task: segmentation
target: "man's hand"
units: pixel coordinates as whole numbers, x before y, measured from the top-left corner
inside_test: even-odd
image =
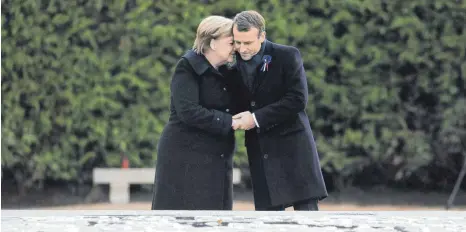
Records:
[[[253,128],[256,126],[255,123],[254,119],[251,113],[252,112],[246,111],[241,113],[240,113],[233,116],[233,121],[236,121],[237,119],[239,125],[237,129],[239,129],[248,130]]]

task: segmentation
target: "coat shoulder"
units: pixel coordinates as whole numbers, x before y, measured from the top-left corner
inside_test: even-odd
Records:
[[[274,43],[272,43],[274,54],[274,55],[279,61],[285,65],[289,65],[299,61],[303,59],[300,52],[299,49],[293,46],[286,45]]]
[[[175,65],[174,74],[174,76],[179,75],[186,75],[191,76],[195,79],[199,79],[199,76],[201,75],[198,75],[195,69],[187,57],[183,56],[179,58],[179,59]]]
[[[275,51],[280,54],[288,54],[293,55],[297,53],[299,54],[300,53],[299,49],[293,46],[280,44],[274,43],[272,43],[273,47],[274,47],[274,51]]]
[[[179,58],[175,66],[176,69],[185,69],[191,71],[192,71],[192,67],[187,58],[183,56]]]

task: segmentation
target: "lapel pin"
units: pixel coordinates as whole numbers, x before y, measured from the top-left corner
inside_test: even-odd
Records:
[[[264,55],[263,58],[263,66],[261,67],[261,71],[263,72],[268,71],[268,67],[270,62],[271,62],[272,59],[270,55]]]

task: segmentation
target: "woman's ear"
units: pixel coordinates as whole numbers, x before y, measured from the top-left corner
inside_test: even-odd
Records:
[[[215,46],[216,42],[215,44],[215,39],[212,39],[210,42],[210,48],[213,50],[217,49],[216,48]]]

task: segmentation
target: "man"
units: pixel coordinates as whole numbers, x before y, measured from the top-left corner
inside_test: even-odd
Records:
[[[245,137],[253,187],[255,206],[256,210],[283,210],[291,205],[296,210],[318,211],[318,201],[328,196],[321,170],[319,159],[309,121],[305,111],[308,99],[307,81],[300,53],[295,47],[280,45],[266,40],[265,21],[261,15],[254,11],[244,11],[234,16],[233,33],[235,47],[237,54],[237,68],[243,82],[237,88],[236,99],[243,112],[232,117],[238,122],[232,128],[246,130]]]

